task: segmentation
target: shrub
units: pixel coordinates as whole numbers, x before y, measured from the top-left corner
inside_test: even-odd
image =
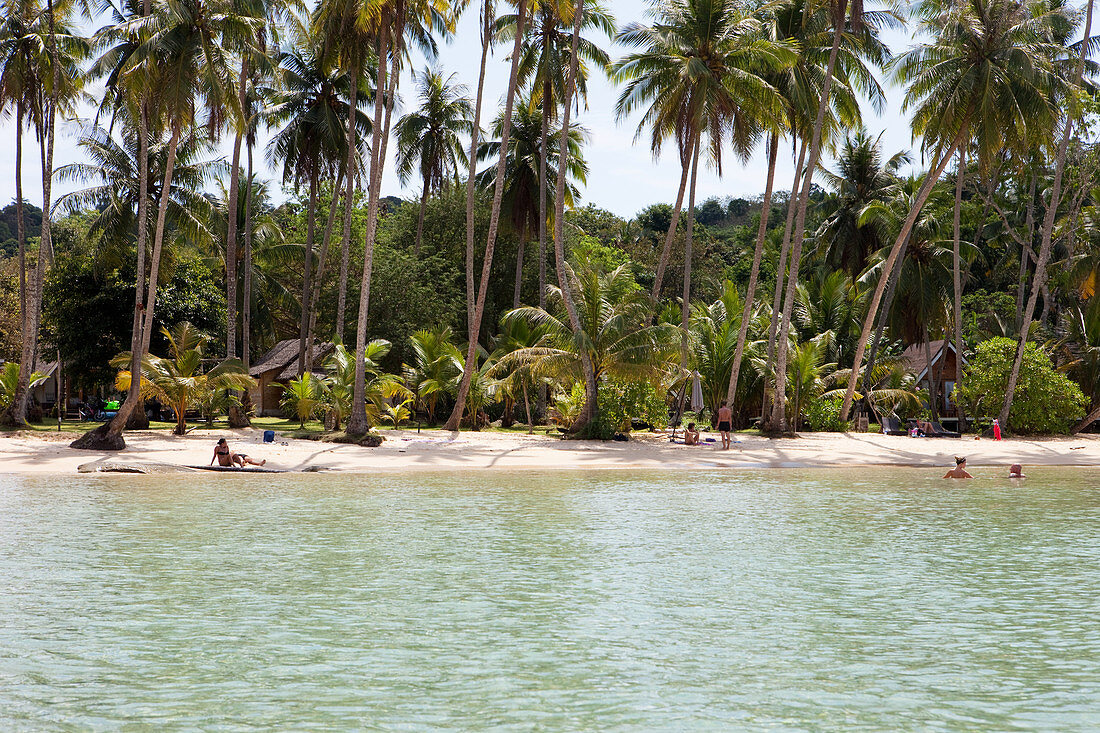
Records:
[[[851,426],[850,422],[841,420],[840,415],[843,400],[840,396],[814,398],[806,408],[806,418],[811,430],[817,432],[847,432]]]
[[[657,427],[665,427],[668,419],[668,407],[651,383],[642,381],[606,380],[600,384],[597,397],[599,413],[591,431],[592,437],[605,440],[609,439],[617,432],[626,432],[630,430],[631,419],[637,419]]]
[[[1034,342],[1025,345],[1024,355],[1009,417],[1010,427],[1016,433],[1066,433],[1073,422],[1084,416],[1087,400],[1079,386],[1063,374],[1056,372],[1048,354]],[[977,345],[974,355],[967,367],[962,387],[958,391],[958,398],[970,414],[989,419],[997,416],[1002,405],[1016,349],[1016,340],[1001,337],[988,340]]]

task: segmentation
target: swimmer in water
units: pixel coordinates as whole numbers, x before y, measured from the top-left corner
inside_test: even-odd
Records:
[[[1009,479],[1021,479],[1027,477],[1022,472],[1022,466],[1019,464],[1011,464],[1009,471]]]
[[[974,477],[966,471],[966,458],[957,456],[955,458],[956,465],[954,469],[948,471],[943,478],[962,479],[968,479]]]

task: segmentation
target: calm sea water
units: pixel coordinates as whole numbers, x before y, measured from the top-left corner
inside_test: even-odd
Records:
[[[464,473],[411,476],[0,477],[0,729],[7,730],[709,730],[1096,730],[1100,716],[1100,471],[1039,469],[1015,484],[979,467],[974,482],[950,483],[925,470],[791,471],[703,473]]]

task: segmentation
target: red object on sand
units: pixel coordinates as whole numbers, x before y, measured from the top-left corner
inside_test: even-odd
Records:
[[[993,435],[994,439],[998,441],[1002,440],[1001,428],[999,424],[998,420],[993,420]]]

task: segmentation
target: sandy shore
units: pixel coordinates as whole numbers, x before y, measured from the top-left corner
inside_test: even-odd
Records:
[[[909,438],[871,434],[806,434],[800,437],[777,439],[742,435],[729,451],[718,450],[717,434],[703,434],[716,440],[695,448],[671,443],[664,434],[635,434],[630,442],[565,441],[543,435],[426,431],[383,431],[386,441],[379,449],[282,438],[271,444],[262,444],[260,429],[228,430],[197,430],[182,438],[154,431],[126,433],[127,447],[123,452],[80,451],[67,446],[75,435],[51,433],[18,433],[0,437],[0,472],[72,474],[81,466],[92,469],[112,463],[179,467],[208,465],[216,438],[227,437],[233,450],[267,461],[267,468],[290,471],[327,470],[350,472],[529,469],[662,469],[783,468],[867,465],[949,466],[955,454],[968,456],[970,466],[1006,466],[1017,461],[1026,466],[1100,466],[1100,439],[1093,435],[1064,438],[993,440]]]

